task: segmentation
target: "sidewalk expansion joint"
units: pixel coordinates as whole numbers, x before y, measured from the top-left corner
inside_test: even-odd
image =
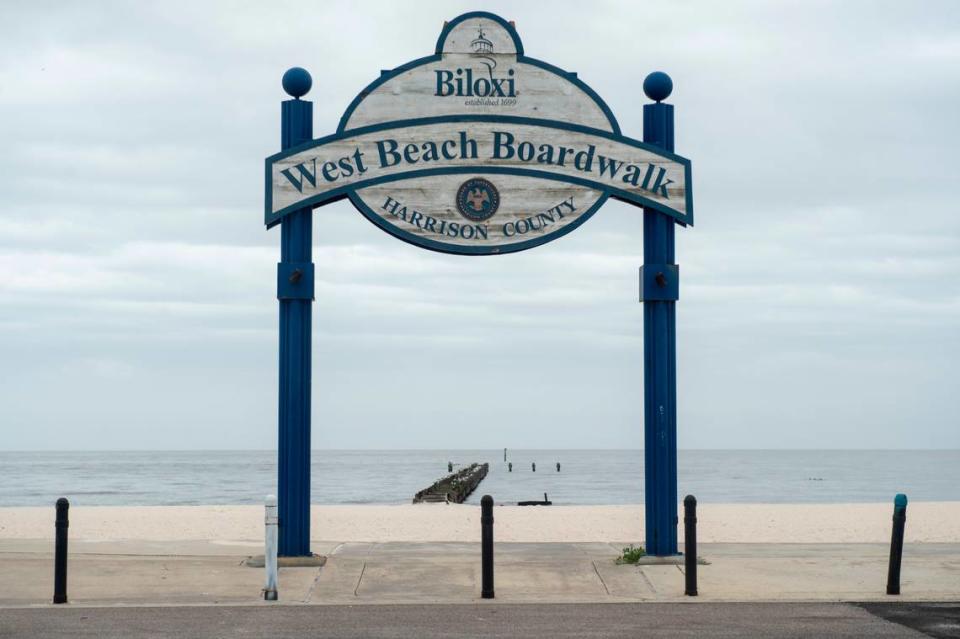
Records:
[[[652,582],[644,572],[642,568],[640,568],[639,571],[641,575],[653,594],[657,594],[657,591]]]
[[[304,599],[304,603],[311,603],[313,593],[318,585],[325,565],[317,568],[317,573],[308,590]]]
[[[362,579],[364,575],[366,566],[366,562],[364,560],[362,567],[361,572],[359,576],[353,593],[355,597],[358,596],[358,591],[361,584]]]
[[[603,586],[605,591],[608,596],[611,594],[601,574],[600,573],[595,561],[590,561],[598,578]]]

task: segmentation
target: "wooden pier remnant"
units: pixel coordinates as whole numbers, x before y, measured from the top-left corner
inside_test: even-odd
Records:
[[[552,501],[549,500],[547,493],[544,493],[544,500],[533,500],[521,501],[517,502],[517,505],[522,506],[541,506],[539,505],[547,506],[552,505]]]
[[[474,463],[439,480],[427,488],[416,493],[413,499],[413,503],[463,503],[487,475],[489,468],[487,463],[480,464]]]

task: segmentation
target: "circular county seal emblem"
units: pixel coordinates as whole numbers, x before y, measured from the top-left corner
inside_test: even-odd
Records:
[[[497,188],[489,181],[483,178],[472,178],[461,184],[457,192],[456,199],[457,210],[466,218],[475,222],[481,222],[490,219],[498,209],[500,202],[500,197]]]

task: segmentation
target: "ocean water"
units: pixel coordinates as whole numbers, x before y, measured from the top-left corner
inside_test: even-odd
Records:
[[[509,450],[514,472],[509,473],[501,450],[359,451],[313,451],[311,490],[313,504],[408,504],[416,492],[447,473],[447,461],[459,465],[489,461],[491,471],[468,502],[478,504],[480,496],[489,492],[499,504],[541,498],[545,492],[555,504],[637,504],[643,502],[643,450]],[[276,490],[276,451],[179,451],[113,452],[0,452],[0,506],[46,506],[65,495],[75,505],[148,505],[261,504],[265,495]],[[897,492],[905,492],[911,500],[960,500],[960,451],[864,451],[848,450],[802,451],[685,450],[679,452],[679,495],[694,494],[701,503],[796,503],[889,502]]]

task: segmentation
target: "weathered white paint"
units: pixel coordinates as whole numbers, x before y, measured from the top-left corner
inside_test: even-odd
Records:
[[[648,198],[683,215],[686,210],[685,166],[680,162],[622,141],[583,132],[558,129],[543,125],[491,122],[451,123],[444,122],[404,127],[343,138],[276,160],[271,167],[273,197],[272,212],[278,211],[350,186],[379,179],[395,179],[417,170],[473,167],[481,174],[484,167],[540,171],[565,177],[590,180],[601,186]],[[389,167],[381,161],[381,147],[402,153],[410,144],[419,158],[426,143],[439,146],[448,141],[453,142],[447,149],[454,158],[409,162],[402,159]],[[514,155],[510,158],[495,158],[496,134],[511,134],[514,140]],[[492,179],[503,197],[527,198],[531,183],[524,183],[524,190],[513,193],[510,189],[515,182],[499,178]],[[536,152],[530,161],[519,160],[518,154],[520,142],[530,142]],[[543,146],[553,147],[555,162],[551,164],[535,161]],[[615,172],[602,172],[601,158],[616,161],[621,167]],[[636,183],[625,179],[636,172],[627,170],[631,164],[642,172]],[[662,190],[652,190],[662,169],[663,173],[659,182],[668,186]],[[475,158],[472,144],[461,145],[463,139],[477,143]],[[450,184],[449,180],[438,180],[435,188]],[[582,154],[585,160],[579,169],[575,160]],[[351,174],[339,164],[342,159],[350,166]],[[585,159],[592,148],[593,160],[588,164]],[[388,163],[396,157],[386,153],[383,157]],[[562,147],[565,158],[563,164],[558,163]],[[644,179],[648,170],[654,171],[649,179]],[[430,185],[421,185],[427,192]]]
[[[608,131],[614,130],[608,118],[599,105],[578,86],[563,78],[542,68],[527,63],[517,63],[515,56],[495,56],[498,62],[494,75],[498,78],[514,79],[516,98],[500,97],[484,99],[476,97],[436,96],[436,72],[468,68],[479,74],[487,74],[486,68],[469,55],[444,55],[442,60],[426,64],[401,73],[376,88],[364,98],[351,115],[345,128],[349,129],[398,120],[438,116],[469,114],[516,116],[566,121]],[[514,76],[505,76],[507,70],[513,70]]]
[[[517,51],[513,40],[509,32],[498,22],[485,17],[474,17],[459,23],[447,34],[442,47],[443,53],[473,53],[475,49],[473,42],[478,38],[479,30],[483,30],[483,37],[492,42],[492,48],[495,53],[516,55]]]
[[[613,132],[613,125],[598,103],[571,80],[531,63],[518,60],[514,43],[508,31],[496,21],[485,18],[471,18],[455,26],[446,37],[440,60],[417,66],[389,79],[364,96],[351,115],[344,128],[349,129],[405,119],[463,114],[506,115],[565,121]],[[448,71],[456,76],[457,69],[470,69],[475,76],[514,80],[515,98],[479,99],[475,97],[436,96],[436,71]],[[476,54],[471,46],[481,29],[485,38],[493,42],[492,53]]]
[[[267,495],[265,503],[265,552],[264,556],[265,576],[264,600],[273,601],[278,599],[278,563],[277,559],[278,545],[278,513],[277,498],[273,495]]]
[[[635,145],[620,137],[615,121],[601,100],[573,75],[520,54],[510,28],[489,17],[475,16],[444,30],[439,53],[400,71],[387,71],[351,104],[340,124],[339,138],[271,163],[267,176],[272,195],[265,220],[271,225],[290,209],[347,194],[368,218],[403,239],[439,250],[494,252],[526,248],[517,244],[546,239],[573,227],[609,195],[636,202],[639,196],[664,207],[682,221],[688,221],[685,163]],[[501,204],[493,217],[478,223],[467,218],[456,207],[456,194],[462,183],[479,176],[494,184]],[[476,142],[478,153],[422,160],[428,144],[460,139],[461,134]],[[494,157],[494,136],[499,132],[513,135],[515,151],[520,142],[532,142],[536,151],[532,159]],[[383,148],[403,151],[407,145],[416,150],[409,161],[381,162]],[[613,175],[599,171],[600,155],[621,165]],[[535,161],[547,144],[555,148],[553,162]],[[592,171],[572,160],[587,152],[593,153]],[[446,118],[452,121],[408,125],[423,118]],[[461,115],[491,119],[480,122],[456,122]],[[644,174],[623,180],[629,164]],[[417,172],[425,170],[459,172],[428,176]],[[577,132],[558,127],[555,123],[585,127]],[[504,116],[529,120],[494,121]]]
[[[395,182],[362,189],[358,193],[374,214],[398,229],[424,239],[444,242],[460,246],[505,246],[535,239],[561,230],[578,220],[602,197],[602,192],[556,181],[552,182],[530,177],[487,174],[435,176]],[[455,196],[461,183],[473,177],[482,177],[492,182],[501,191],[500,206],[492,218],[483,222],[473,222],[464,218],[455,207]],[[444,230],[450,229],[452,224],[484,227],[487,236],[485,240],[476,230],[465,237],[466,233],[440,233],[441,223]],[[400,216],[400,208],[387,205],[390,200],[397,202],[407,210]],[[419,212],[422,216],[412,220],[414,212]],[[431,224],[426,221],[427,216],[437,221]]]

